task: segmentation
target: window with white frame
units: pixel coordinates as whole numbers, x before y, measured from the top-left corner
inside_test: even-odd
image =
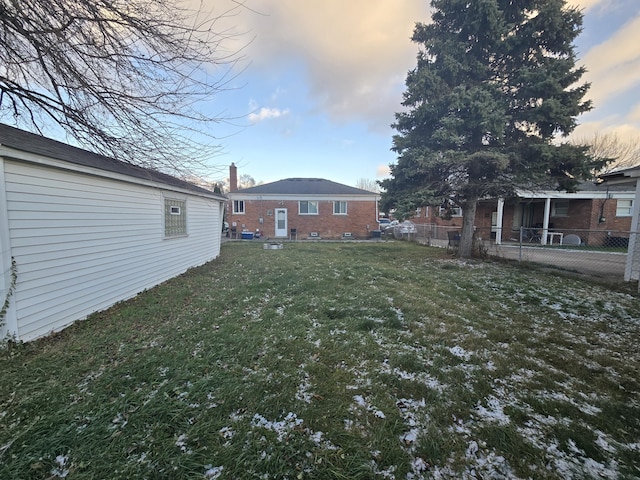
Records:
[[[567,217],[569,214],[569,200],[556,200],[552,202],[551,216],[556,217]]]
[[[318,215],[318,201],[299,201],[299,214],[312,215]]]
[[[244,214],[245,212],[245,205],[244,201],[240,200],[234,200],[233,203],[233,213],[236,214]]]
[[[621,217],[632,216],[633,210],[633,199],[618,199],[616,207],[616,216]]]
[[[417,207],[419,208],[416,208],[414,217],[418,218],[421,217],[422,208],[421,207]]]
[[[186,207],[186,201],[177,199],[165,198],[164,200],[165,208],[164,223],[165,233],[165,237],[183,236],[187,234]]]
[[[448,207],[440,207],[439,210],[439,216],[444,218],[451,217],[462,217],[462,211],[461,207],[457,206],[452,206]]]
[[[334,201],[333,204],[333,211],[334,215],[346,215],[347,213],[347,202],[345,201]]]

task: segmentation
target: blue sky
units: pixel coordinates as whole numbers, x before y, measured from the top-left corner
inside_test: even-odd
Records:
[[[390,151],[394,113],[399,110],[406,73],[415,66],[417,46],[409,40],[415,23],[430,21],[429,1],[421,0],[244,0],[244,6],[229,21],[233,31],[242,34],[235,45],[247,44],[242,52],[246,59],[239,64],[243,69],[233,81],[233,90],[220,92],[214,108],[236,118],[232,125],[221,125],[213,134],[219,137],[224,153],[211,158],[210,165],[220,167],[217,180],[224,180],[228,174],[226,168],[232,161],[238,166],[240,175],[246,174],[263,183],[291,177],[319,177],[354,186],[359,179],[378,180],[386,176],[388,164],[395,162],[395,155]],[[583,80],[593,83],[588,95],[594,102],[594,110],[578,118],[580,125],[573,136],[587,139],[595,133],[616,132],[621,139],[640,138],[640,2],[636,0],[570,0],[585,11],[584,30],[576,43],[580,63],[589,69]],[[216,11],[224,11],[226,2],[232,5],[232,0],[216,0]]]

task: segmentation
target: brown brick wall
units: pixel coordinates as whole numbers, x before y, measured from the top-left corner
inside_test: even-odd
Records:
[[[306,239],[311,232],[318,232],[322,239],[333,239],[342,238],[343,233],[350,232],[356,238],[364,239],[371,236],[371,230],[379,229],[376,220],[376,201],[347,201],[347,215],[333,215],[333,200],[318,200],[318,215],[299,215],[299,202],[292,200],[279,201],[275,200],[245,200],[245,214],[232,214],[232,200],[228,205],[227,216],[230,227],[236,222],[238,233],[245,229],[254,232],[259,229],[265,237],[273,238],[275,234],[275,209],[280,208],[287,208],[288,229],[296,228],[298,239]],[[263,222],[259,223],[262,217]]]
[[[462,227],[462,217],[453,217],[449,219],[445,219],[438,216],[439,208],[438,206],[429,206],[427,212],[427,207],[422,207],[419,215],[407,219],[416,224],[436,225],[450,227]]]
[[[596,199],[592,200],[584,199],[574,199],[569,201],[569,211],[567,217],[550,216],[549,220],[550,228],[565,233],[576,233],[588,243],[594,245],[604,242],[605,235],[601,231],[628,232],[631,227],[631,217],[616,217],[617,199]],[[491,213],[497,209],[496,203],[486,202],[478,204],[475,226],[482,231],[489,231],[491,220]],[[512,231],[515,202],[505,202],[503,217],[503,240],[517,237]],[[544,202],[535,202],[532,225],[543,224]],[[604,222],[600,223],[601,211],[601,205]],[[586,231],[598,231],[588,235]]]

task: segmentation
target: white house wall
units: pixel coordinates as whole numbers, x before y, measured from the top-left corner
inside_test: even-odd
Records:
[[[18,340],[30,340],[60,329],[92,313],[103,309],[217,257],[219,253],[221,233],[220,200],[170,191],[160,186],[156,188],[26,163],[5,160],[5,187],[11,254],[17,265],[18,279],[13,300],[17,319],[17,333]],[[186,199],[187,237],[164,238],[164,197]]]

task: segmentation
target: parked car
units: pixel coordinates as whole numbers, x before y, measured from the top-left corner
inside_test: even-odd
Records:
[[[396,233],[401,235],[408,234],[413,234],[417,233],[417,229],[416,225],[412,222],[408,220],[406,220],[394,227],[394,233]]]
[[[385,229],[390,223],[392,221],[388,218],[380,218],[378,219],[379,229],[381,230],[385,230]]]
[[[381,229],[385,232],[393,232],[394,228],[401,223],[397,220],[392,220]]]

